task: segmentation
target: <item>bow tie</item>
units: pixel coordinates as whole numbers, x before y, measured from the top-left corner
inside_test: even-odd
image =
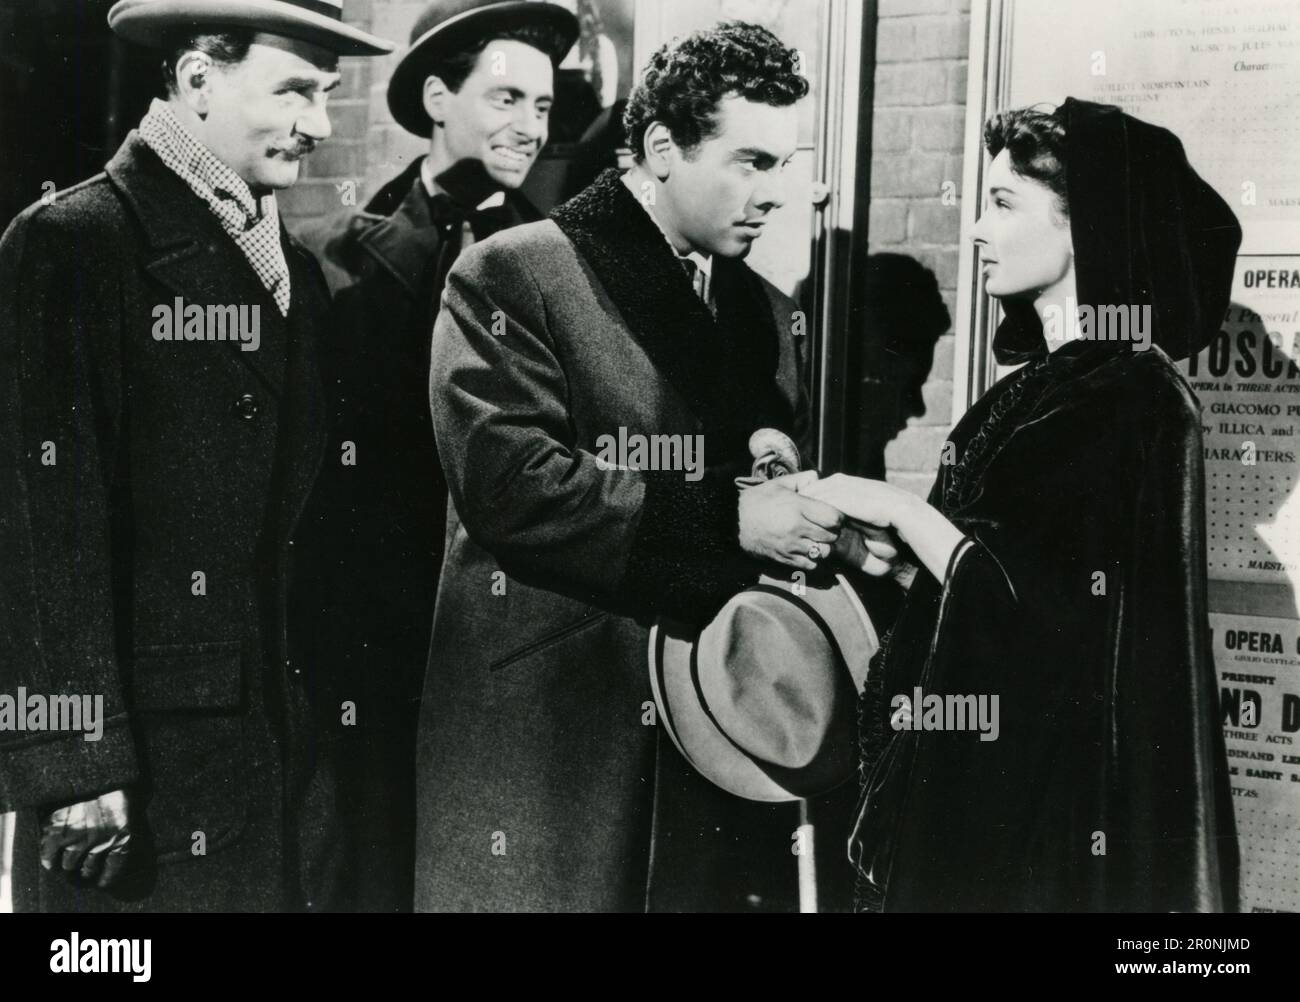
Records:
[[[468,220],[476,234],[487,224],[487,228],[500,228],[507,224],[511,218],[511,211],[507,204],[480,209],[466,206],[444,193],[438,193],[428,199],[430,220],[433,225],[444,230],[457,229]]]

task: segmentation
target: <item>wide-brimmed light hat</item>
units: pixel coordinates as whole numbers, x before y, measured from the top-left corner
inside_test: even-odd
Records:
[[[307,41],[341,55],[381,55],[395,51],[396,44],[343,23],[343,0],[121,0],[110,9],[108,20],[112,30],[127,41],[147,47],[160,48],[166,47],[179,31],[198,30],[248,29]]]
[[[851,778],[857,763],[856,706],[870,660],[879,645],[877,633],[857,594],[842,574],[823,571],[809,573],[807,581],[766,577],[730,599],[708,626],[695,632],[662,618],[651,629],[649,645],[650,679],[660,721],[681,753],[706,779],[732,794],[755,801],[787,801],[816,796]]]

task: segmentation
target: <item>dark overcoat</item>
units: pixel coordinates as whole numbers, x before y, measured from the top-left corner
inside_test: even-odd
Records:
[[[343,890],[347,908],[363,911],[411,911],[413,898],[415,734],[445,535],[447,491],[435,445],[428,398],[429,353],[439,291],[458,250],[460,218],[435,218],[420,173],[422,157],[379,191],[363,210],[343,213],[300,229],[304,244],[317,253],[335,291],[327,331],[321,339],[320,357],[331,422],[326,462],[304,513],[299,535],[300,555],[315,565],[303,593],[303,654],[311,662],[322,735],[333,756],[351,852]],[[476,238],[542,215],[515,192],[499,210],[468,214]]]
[[[286,629],[295,524],[321,461],[325,424],[313,340],[328,299],[314,260],[283,233],[294,298],[288,320],[205,204],[133,132],[103,173],[22,213],[0,243],[0,539],[0,692],[103,695],[106,722],[102,740],[87,743],[79,733],[0,733],[0,802],[20,811],[15,848],[14,905],[23,910],[276,910],[327,905],[334,848],[329,775],[317,769],[301,667],[289,661]],[[132,790],[137,805],[132,874],[113,894],[73,885],[38,868],[38,813],[118,788]],[[187,304],[260,306],[260,348],[244,352],[237,341],[156,341],[154,306]]]
[[[545,221],[515,228],[468,249],[451,272],[434,336],[430,382],[434,427],[450,490],[449,545],[438,597],[420,727],[416,904],[423,910],[730,910],[795,908],[797,808],[743,802],[712,787],[690,770],[656,725],[647,670],[647,631],[657,613],[700,623],[758,572],[738,547],[736,472],[749,472],[748,435],[761,426],[778,427],[805,441],[804,348],[792,303],[739,261],[715,260],[718,319],[711,317],[653,221],[612,170]],[[599,438],[626,435],[703,435],[706,476],[694,484],[679,472],[601,467]]]

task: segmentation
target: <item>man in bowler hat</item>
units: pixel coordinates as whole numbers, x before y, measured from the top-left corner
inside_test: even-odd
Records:
[[[504,228],[542,217],[519,191],[547,139],[555,69],[578,36],[577,20],[566,9],[550,3],[440,0],[428,6],[412,28],[411,43],[388,84],[388,104],[397,123],[428,142],[427,152],[378,192],[363,211],[346,213],[302,231],[308,245],[319,247],[327,276],[337,288],[329,336],[323,346],[326,386],[333,417],[327,463],[306,513],[302,544],[320,564],[313,578],[316,599],[303,607],[314,650],[309,659],[327,676],[320,682],[321,723],[338,761],[339,796],[349,805],[341,820],[349,832],[348,901],[358,911],[411,911],[414,867],[415,732],[446,529],[446,493],[428,403],[430,342],[445,276],[462,250]]]

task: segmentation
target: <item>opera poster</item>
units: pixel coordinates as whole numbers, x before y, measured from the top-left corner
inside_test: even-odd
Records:
[[[1300,621],[1243,615],[1211,614],[1213,646],[1220,685],[1231,784],[1237,822],[1242,835],[1240,842],[1242,858],[1241,906],[1243,911],[1300,911],[1300,870],[1295,861],[1300,855]]]

